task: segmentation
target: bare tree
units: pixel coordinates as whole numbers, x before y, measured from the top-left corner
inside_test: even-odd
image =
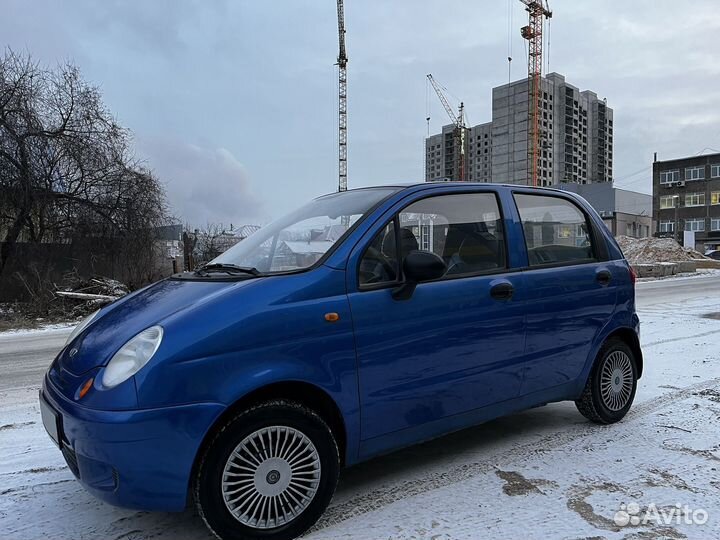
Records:
[[[236,236],[232,231],[227,231],[221,223],[207,223],[204,227],[194,228],[185,224],[184,241],[186,248],[186,264],[190,270],[213,259],[240,241],[240,237]]]
[[[84,82],[78,69],[70,63],[53,70],[43,68],[29,57],[9,50],[0,59],[0,277],[13,256],[18,242],[69,242],[78,237],[112,238],[119,241],[128,258],[135,264],[139,255],[148,253],[153,229],[167,221],[163,186],[132,154],[130,133],[119,125],[103,104],[98,89]]]

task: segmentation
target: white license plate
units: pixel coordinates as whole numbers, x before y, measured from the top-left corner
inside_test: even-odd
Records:
[[[50,437],[59,448],[60,446],[58,428],[58,413],[54,411],[41,394],[40,399],[40,410],[43,424]]]

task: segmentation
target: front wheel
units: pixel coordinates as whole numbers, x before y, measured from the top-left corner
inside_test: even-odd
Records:
[[[581,396],[575,403],[579,411],[588,419],[599,424],[609,424],[621,420],[628,412],[635,396],[637,385],[637,363],[632,349],[623,341],[617,338],[611,338],[603,346],[599,352],[591,373]]]
[[[195,499],[199,513],[213,533],[223,540],[248,540],[252,539],[281,540],[296,538],[314,524],[328,505],[336,487],[339,470],[339,454],[337,444],[329,427],[316,413],[296,403],[285,401],[272,401],[255,406],[237,415],[220,428],[201,458],[195,485]]]

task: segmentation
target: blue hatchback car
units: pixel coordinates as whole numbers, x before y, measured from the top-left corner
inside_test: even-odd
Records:
[[[574,400],[581,414],[603,425],[620,420],[630,408],[643,367],[634,297],[635,275],[599,216],[582,198],[564,191],[506,185],[459,183],[425,183],[416,185],[365,188],[323,196],[262,229],[196,271],[178,274],[124,297],[87,318],[75,330],[45,376],[40,398],[43,423],[84,488],[108,503],[146,510],[181,511],[193,499],[208,526],[220,539],[294,538],[313,524],[331,501],[341,467],[510,413],[556,401]]]

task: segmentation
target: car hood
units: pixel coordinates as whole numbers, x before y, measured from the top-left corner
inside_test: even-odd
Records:
[[[235,290],[251,285],[265,278],[256,278],[233,281],[212,280],[166,279],[124,297],[101,310],[89,326],[67,347],[63,350],[58,360],[62,368],[75,375],[81,374],[99,366],[104,366],[126,342],[140,332],[152,326],[160,324],[169,317],[207,302],[210,302]]]

